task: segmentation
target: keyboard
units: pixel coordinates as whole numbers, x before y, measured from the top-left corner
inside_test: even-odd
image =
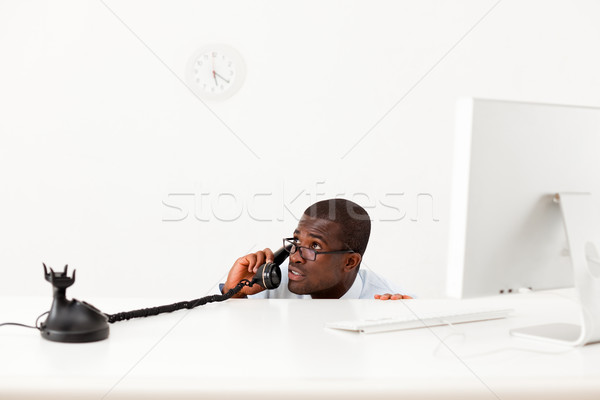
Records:
[[[448,312],[442,313],[418,313],[417,316],[413,315],[400,317],[371,319],[367,320],[340,321],[327,323],[328,328],[366,333],[370,333],[411,329],[424,328],[446,325],[482,321],[505,318],[514,310],[510,309],[486,309],[484,310],[468,310],[455,313]]]

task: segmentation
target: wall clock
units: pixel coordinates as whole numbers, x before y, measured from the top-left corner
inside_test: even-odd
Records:
[[[200,98],[208,100],[223,100],[228,98],[235,94],[242,87],[245,77],[245,67],[243,59],[239,52],[229,46],[218,44],[204,46],[194,53],[189,59],[186,72],[186,79],[187,83],[190,87]]]

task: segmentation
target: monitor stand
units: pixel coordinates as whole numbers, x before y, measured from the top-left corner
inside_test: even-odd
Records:
[[[588,193],[557,193],[553,199],[560,204],[573,268],[575,287],[579,300],[581,321],[580,325],[561,323],[557,323],[520,328],[509,331],[513,336],[524,337],[573,346],[581,346],[600,341],[600,227],[594,224],[599,220],[595,218],[596,211],[592,195]]]

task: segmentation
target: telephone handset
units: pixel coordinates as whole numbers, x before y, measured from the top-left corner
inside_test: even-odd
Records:
[[[114,314],[106,314],[89,304],[76,299],[66,300],[66,289],[75,282],[75,270],[71,278],[67,276],[67,265],[62,272],[54,272],[50,267],[50,272],[44,267],[45,278],[53,285],[54,295],[54,300],[47,318],[39,327],[42,337],[56,342],[90,342],[106,339],[109,334],[109,323],[171,312],[185,308],[189,309],[212,302],[218,302],[226,300],[234,296],[245,286],[252,287],[255,283],[267,289],[274,289],[280,286],[281,280],[281,271],[279,267],[289,255],[289,248],[282,247],[274,253],[274,262],[261,264],[252,280],[244,279],[226,293],[219,295],[213,295],[193,300],[155,307],[136,310]]]
[[[259,267],[251,282],[258,284],[266,289],[274,289],[278,288],[281,282],[281,271],[279,267],[289,255],[289,249],[282,247],[274,253],[274,258],[273,262],[264,264]]]

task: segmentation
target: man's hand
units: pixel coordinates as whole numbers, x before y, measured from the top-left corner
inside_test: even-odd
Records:
[[[267,248],[262,251],[246,255],[237,259],[231,268],[222,291],[225,293],[229,290],[237,285],[242,279],[252,280],[258,268],[263,264],[267,262],[273,262],[274,256],[272,251],[268,248]],[[256,284],[251,287],[243,287],[242,290],[232,297],[246,297],[260,292],[266,289],[257,284]]]
[[[387,293],[382,295],[376,294],[374,296],[375,299],[386,300],[396,300],[411,299],[413,298],[407,295],[397,294],[391,294]]]

